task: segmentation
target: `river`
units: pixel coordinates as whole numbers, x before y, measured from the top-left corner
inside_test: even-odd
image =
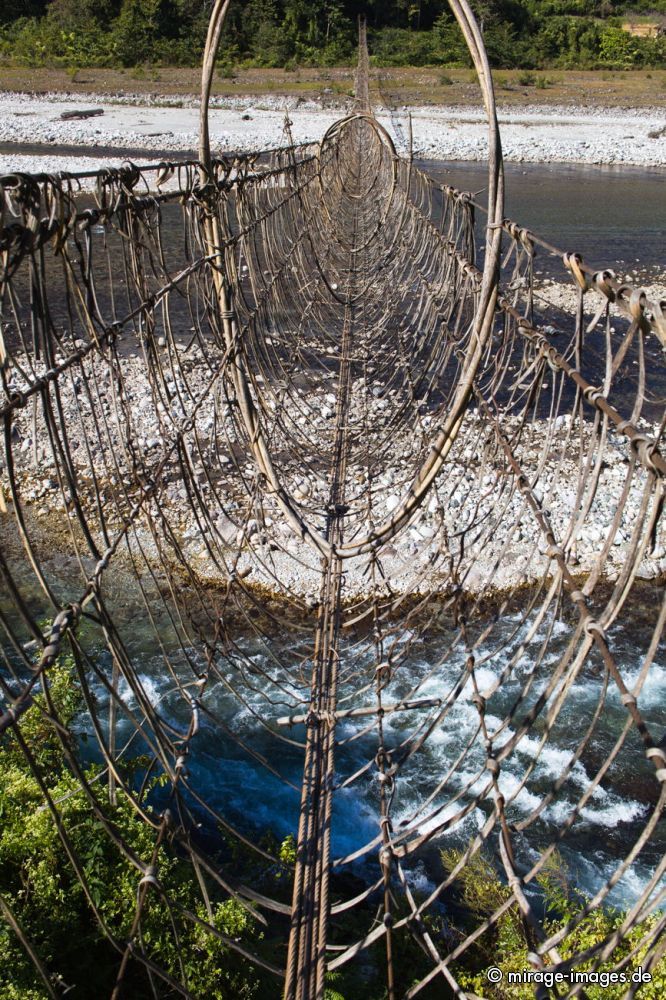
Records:
[[[666,270],[666,170],[561,164],[505,164],[506,195],[505,215],[566,252],[579,252],[591,266],[615,268],[620,274],[636,270],[640,281],[662,279]],[[433,162],[418,164],[443,183],[478,194],[476,200],[484,206],[487,183],[487,168],[483,163]],[[544,254],[535,269],[547,266]]]
[[[560,166],[508,165],[507,170],[507,214],[562,248],[581,252],[588,261],[654,276],[666,269],[664,173],[655,171]],[[230,819],[257,835],[267,827],[282,837],[297,830],[299,794],[288,782],[299,786],[302,766],[299,749],[280,747],[278,770],[287,783],[266,770],[223,731],[226,726],[266,758],[275,759],[275,746],[267,730],[257,722],[256,711],[269,726],[293,707],[287,700],[269,705],[265,690],[248,691],[247,705],[241,708],[221,679],[206,690],[206,704],[224,727],[204,719],[187,764],[196,791]],[[593,661],[579,675],[549,740],[541,750],[539,725],[520,741],[502,769],[501,789],[509,800],[510,820],[519,822],[529,815],[571,759],[583,726],[589,722],[600,697],[605,705],[585,755],[576,762],[557,797],[520,842],[521,860],[526,863],[556,834],[616,740],[626,716],[612,685],[604,692],[603,673]],[[577,819],[562,851],[576,882],[591,892],[603,883],[638,834],[653,803],[647,767],[637,742],[629,739],[608,780],[594,792]],[[474,799],[484,758],[482,742],[475,738],[476,715],[468,682],[450,713],[418,754],[406,759],[399,774],[393,812],[395,831],[417,814],[420,804],[468,741],[470,747],[463,763],[415,825],[422,833],[441,820],[448,797],[460,794],[462,802]],[[377,780],[372,770],[344,788],[344,781],[374,754],[372,734],[362,735],[363,722],[346,720],[339,725],[337,761],[339,788],[334,811],[332,849],[335,858],[354,852],[376,839],[378,814]],[[115,574],[112,599],[125,621],[123,634],[148,701],[177,729],[187,727],[190,707],[165,671],[132,581]],[[440,663],[452,634],[443,622],[426,640],[405,634],[397,641],[410,649],[387,694],[387,701],[416,693],[418,697],[445,698],[459,679],[466,653],[461,648]],[[489,703],[487,724],[499,726],[531,670],[531,650],[537,650],[547,628],[554,629],[549,649],[532,686],[526,708],[538,697],[571,636],[574,625],[561,617],[540,624],[510,677]],[[487,643],[479,644],[477,681],[490,689],[528,635],[532,619],[514,611],[499,618]],[[276,637],[268,649],[249,635],[237,635],[239,654],[219,664],[220,677],[239,678],[239,663],[255,662],[277,682],[283,683],[270,658],[303,660],[303,648],[288,636]],[[610,635],[627,683],[635,676],[650,636],[640,614],[657,606],[657,593],[648,586],[640,591],[632,628],[617,626]],[[610,900],[624,907],[636,899],[666,846],[663,822],[648,850],[618,884]],[[657,733],[663,732],[666,691],[666,652],[657,653],[639,705]],[[429,164],[429,168],[442,182],[477,192],[485,186],[485,168],[480,164]],[[464,846],[486,819],[485,807],[478,805],[437,839],[437,846]],[[410,878],[423,889],[434,879],[435,856],[426,852],[412,863]],[[387,739],[398,748],[416,717],[397,714],[386,720]],[[192,680],[166,619],[162,639],[182,680]],[[62,590],[71,594],[70,565],[59,566]],[[92,683],[103,715],[107,696],[101,683]],[[99,667],[110,675],[109,654],[99,646]],[[519,787],[533,759],[538,761],[526,788]],[[95,758],[94,741],[88,739],[81,751]],[[81,738],[89,728],[83,715],[76,727]],[[353,655],[372,659],[370,644]],[[501,741],[511,739],[515,730],[504,728]],[[135,706],[134,695],[124,686],[130,708]],[[306,696],[306,688],[293,690],[295,700]],[[45,613],[33,594],[35,613]],[[302,739],[304,731],[295,728],[291,735]],[[248,820],[248,801],[252,802],[252,824]]]

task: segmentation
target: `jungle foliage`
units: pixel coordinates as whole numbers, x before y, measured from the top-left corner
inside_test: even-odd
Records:
[[[220,59],[220,64],[293,68],[297,65],[334,65],[352,62],[355,56],[357,14],[364,13],[368,16],[371,51],[376,65],[468,65],[467,50],[445,0],[253,0],[231,4]],[[20,64],[74,66],[196,65],[200,60],[212,0],[0,0],[0,58]],[[656,24],[666,22],[666,0],[479,0],[471,0],[482,26],[492,63],[497,67],[627,68],[666,65],[666,37],[639,37],[623,30],[622,24],[630,13]]]
[[[4,1000],[46,1000],[48,995],[39,973],[9,922],[14,920],[39,959],[53,989],[75,1000],[110,996],[134,918],[140,873],[116,845],[83,789],[75,768],[83,767],[83,779],[114,832],[132,854],[147,865],[152,861],[156,832],[138,816],[128,796],[118,787],[116,806],[109,804],[106,776],[98,764],[82,762],[86,749],[94,748],[94,740],[83,739],[80,729],[83,704],[72,654],[63,654],[48,672],[48,693],[36,694],[35,704],[22,718],[18,728],[0,736],[0,997]],[[156,867],[161,892],[152,891],[142,919],[141,942],[156,967],[186,985],[193,995],[218,1000],[256,1000],[277,995],[276,981],[248,961],[203,926],[208,921],[223,935],[279,966],[286,960],[282,940],[264,938],[251,911],[208,885],[210,909],[206,908],[192,868],[179,854],[175,844],[162,843]],[[280,842],[268,831],[260,842],[280,860],[267,868],[251,851],[220,833],[220,846],[235,874],[255,873],[269,893],[288,897],[296,847],[292,834]],[[328,976],[325,1000],[381,1000],[385,995],[384,944],[378,941],[359,970],[352,966]],[[395,941],[398,983],[403,992],[428,971],[428,960],[408,934]],[[147,1000],[156,996],[140,963],[130,961],[125,978],[125,994],[135,1000]],[[347,916],[332,934],[364,936],[374,908]],[[130,784],[139,784],[147,760],[139,756],[127,763],[118,762]],[[158,996],[176,996],[169,986],[153,977]],[[438,921],[424,918],[434,937],[440,933]],[[441,994],[436,988],[423,993],[424,1000],[433,1000]],[[154,780],[154,796],[158,800],[162,781]],[[201,923],[183,917],[184,909],[196,915]],[[144,807],[156,818],[148,795]],[[59,719],[59,734],[52,722]]]

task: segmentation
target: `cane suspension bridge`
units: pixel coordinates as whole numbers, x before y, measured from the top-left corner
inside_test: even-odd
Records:
[[[488,203],[437,182],[397,150],[371,109],[366,31],[361,24],[355,107],[316,143],[225,159],[211,156],[206,112],[227,2],[214,6],[204,58],[199,160],[99,171],[92,197],[78,196],[86,175],[13,175],[1,178],[0,374],[4,448],[2,491],[2,732],[25,750],[90,911],[118,955],[113,997],[129,996],[137,967],[154,996],[195,996],[183,968],[166,967],[141,931],[149,910],[162,905],[176,943],[189,921],[274,977],[274,994],[300,1000],[324,997],[327,974],[382,953],[387,997],[468,996],[456,972],[481,936],[492,934],[511,907],[522,922],[534,970],[625,969],[620,943],[638,928],[642,969],[655,969],[664,953],[664,860],[649,854],[666,796],[664,724],[642,710],[642,696],[660,655],[666,600],[654,582],[629,673],[612,638],[634,615],[643,577],[659,577],[664,482],[663,347],[666,343],[666,306],[504,218],[500,136],[483,40],[466,2],[451,0],[479,77],[489,124]],[[614,769],[641,777],[647,802],[588,906],[599,907],[646,854],[650,872],[617,931],[564,960],[561,950],[586,912],[559,926],[545,922],[534,888],[555,852],[565,848]],[[208,822],[265,866],[278,859],[198,786],[194,758],[205,727],[299,797],[291,901],[235,876],[198,830]],[[21,735],[26,712],[45,716],[111,847],[137,873],[135,910],[122,935],[107,921],[58,801]],[[494,857],[507,894],[453,938],[435,920],[461,873],[480,854]],[[100,780],[92,784],[50,693],[49,674],[63,652],[70,654],[101,764]],[[151,700],[132,650],[132,626],[115,608],[117,573],[132,581],[180,715]],[[374,803],[374,833],[343,856],[335,856],[335,802],[361,785]],[[248,908],[277,942],[270,959],[216,928],[213,901],[221,894]],[[562,267],[575,303],[554,338],[534,286],[535,253]],[[57,581],[35,510],[34,469],[47,469],[61,526],[52,541],[69,567],[66,586]],[[414,864],[473,815],[480,817],[451,871],[431,866],[426,890],[414,889]],[[159,869],[167,853],[188,861],[199,885],[203,908],[193,912],[164,890]],[[546,778],[539,767],[585,679],[593,676],[597,695]],[[57,956],[44,958],[5,899],[2,915],[35,967],[46,996],[63,995]],[[121,795],[152,832],[151,856],[137,857],[112,816]],[[163,778],[159,808],[123,765],[135,742],[150,759],[146,774]],[[452,744],[450,763],[430,781],[414,781],[423,754],[443,733]],[[592,752],[614,697],[616,728],[607,755]],[[251,728],[221,718],[212,694],[221,687]],[[422,642],[435,649],[425,674],[409,672],[410,654]],[[407,938],[421,955],[418,970],[406,982],[399,962]],[[584,986],[567,980],[536,996],[586,996]],[[367,858],[374,873],[360,888],[343,877]],[[600,532],[593,522],[604,492],[612,508]],[[297,753],[303,778],[280,768],[281,757]],[[250,821],[260,812],[254,785],[243,804]],[[456,720],[463,701],[476,718],[466,730]]]

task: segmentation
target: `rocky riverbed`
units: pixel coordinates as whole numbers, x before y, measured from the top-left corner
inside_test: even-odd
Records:
[[[0,173],[68,170],[72,172],[94,169],[123,161],[123,150],[143,151],[148,160],[153,150],[159,159],[171,152],[195,152],[198,133],[198,101],[194,98],[166,98],[124,95],[118,96],[52,94],[44,95],[0,94]],[[548,162],[666,166],[666,114],[663,108],[609,110],[534,106],[499,110],[504,157],[509,162]],[[260,97],[217,98],[212,101],[210,120],[212,145],[216,152],[259,151],[285,144],[287,119],[295,142],[318,141],[333,123],[354,107],[351,101],[327,102],[270,96]],[[451,107],[400,107],[390,112],[380,106],[374,110],[402,154],[408,150],[408,115],[412,118],[414,155],[422,159],[483,161],[487,156],[487,127],[482,109]],[[62,120],[61,112],[100,108],[104,114],[85,120]],[[27,144],[40,149],[21,150]],[[57,147],[68,146],[66,154]]]
[[[107,531],[112,539],[142,496],[134,465],[141,468],[144,481],[157,477],[157,500],[190,566],[200,578],[219,585],[233,571],[275,591],[289,590],[310,602],[317,601],[320,578],[319,554],[294,531],[270,492],[255,501],[247,497],[256,471],[218,387],[209,392],[210,369],[197,350],[171,344],[173,375],[164,344],[162,362],[150,372],[138,343],[123,341],[121,363],[115,367],[93,352],[81,372],[73,368],[60,382],[60,403],[83,508],[95,535],[102,536],[91,464],[95,469]],[[508,590],[537,580],[554,565],[538,522],[508,469],[492,429],[475,408],[471,408],[443,473],[411,524],[379,551],[383,585],[395,592],[445,592],[453,581],[471,592]],[[626,438],[609,429],[600,454],[596,483],[593,464],[584,465],[598,444],[588,407],[583,423],[564,412],[552,423],[507,415],[501,422],[536,499],[575,575],[587,575],[597,566],[605,579],[616,579],[625,564],[650,485],[645,469],[635,464]],[[347,470],[348,524],[365,529],[389,519],[408,490],[419,459],[437,430],[436,416],[424,410],[418,429],[397,431],[388,465],[371,473],[362,463]],[[20,499],[38,520],[63,533],[75,519],[71,494],[61,482],[40,411],[29,406],[19,411],[12,425],[14,459]],[[329,491],[327,479],[285,459],[280,466],[285,484],[307,520],[322,529]],[[353,386],[350,422],[365,420],[377,428],[398,400],[397,391],[378,392],[366,410],[360,394],[368,389],[361,384]],[[651,538],[645,536],[638,574],[641,579],[655,579],[666,573],[666,526],[662,519]],[[368,559],[362,556],[346,563],[345,593],[349,597],[369,592]],[[184,483],[171,441],[195,411],[194,430],[187,433],[191,483]],[[333,408],[324,392],[322,405],[309,419],[321,445],[333,436]],[[129,536],[154,558],[159,547],[143,514]],[[284,420],[303,421],[309,389],[286,398]],[[568,289],[548,283],[542,291],[561,304],[567,303]],[[195,518],[188,500],[194,483],[207,514]],[[642,419],[638,423],[642,434],[657,435],[658,426]],[[161,516],[155,499],[145,503],[157,523]],[[9,497],[6,466],[0,472],[5,499]],[[27,386],[16,371],[10,384],[18,390]],[[613,522],[620,503],[624,508],[618,524]],[[1,518],[8,525],[12,504]],[[130,440],[136,456],[130,460]]]

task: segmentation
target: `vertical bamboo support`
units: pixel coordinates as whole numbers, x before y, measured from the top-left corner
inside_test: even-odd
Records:
[[[116,749],[117,700],[119,679],[119,668],[117,659],[114,654],[112,664],[111,693],[109,708],[109,732],[108,737],[109,757],[113,765],[115,765]],[[117,801],[116,790],[116,779],[114,771],[114,766],[110,766],[108,778],[108,794],[110,804],[115,807]]]
[[[222,31],[230,0],[216,0],[210,19],[203,59],[201,88],[199,154],[201,187],[212,184],[212,161],[210,145],[209,118],[209,107],[214,69]],[[222,248],[223,243],[219,217],[215,203],[205,205],[204,234],[206,254],[214,259],[212,266],[213,281],[218,302],[225,339],[230,344],[232,337],[232,328],[230,318],[230,295],[224,272],[224,256]]]

